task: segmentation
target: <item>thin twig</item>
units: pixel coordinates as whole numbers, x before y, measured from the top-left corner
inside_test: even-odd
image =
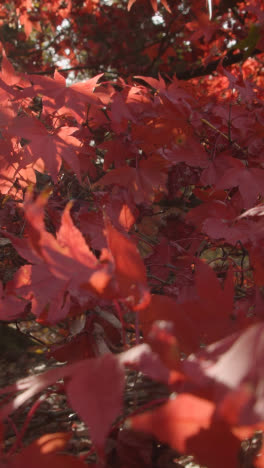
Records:
[[[220,130],[218,129],[212,124],[208,121],[206,119],[202,118],[201,121],[202,122],[215,131],[225,139],[238,150],[244,152],[242,153],[246,153],[246,150],[244,149],[239,145],[231,139],[230,140],[229,136],[224,133]]]

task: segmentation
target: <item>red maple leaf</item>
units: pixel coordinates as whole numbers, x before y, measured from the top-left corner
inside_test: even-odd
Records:
[[[103,186],[116,184],[123,187],[127,187],[133,199],[136,204],[145,203],[152,203],[156,194],[166,193],[167,172],[169,164],[162,158],[158,156],[153,156],[145,160],[139,162],[138,168],[128,167],[124,167],[112,170],[100,179],[94,186]]]
[[[207,395],[217,403],[217,411],[228,421],[232,420],[237,425],[246,425],[255,424],[263,421],[264,413],[263,407],[264,399],[264,393],[262,380],[264,347],[263,336],[263,323],[253,325],[245,330],[236,333],[222,340],[208,346],[182,363],[182,371],[200,388],[207,388]],[[238,405],[233,404],[238,398]]]
[[[206,234],[213,239],[222,239],[228,243],[236,245],[238,241],[245,243],[247,242],[250,236],[250,223],[246,220],[237,218],[237,212],[232,205],[220,200],[214,200],[203,203],[197,207],[190,210],[186,216],[186,220],[194,225],[196,229]]]
[[[138,215],[138,210],[125,189],[117,186],[110,192],[94,192],[94,199],[96,210],[91,211],[88,206],[83,204],[78,214],[78,220],[80,224],[81,232],[87,237],[89,245],[93,248],[99,250],[107,246],[105,231],[104,216],[106,215],[120,232],[129,232],[135,222]]]
[[[9,236],[18,252],[34,265],[26,265],[19,270],[15,277],[15,287],[22,297],[32,300],[33,311],[38,316],[42,314],[46,307],[48,308],[48,320],[53,323],[65,317],[69,310],[69,294],[76,298],[81,303],[89,300],[89,293],[102,294],[111,278],[111,267],[109,263],[101,264],[91,252],[79,230],[74,226],[70,214],[70,205],[67,206],[62,216],[61,225],[56,238],[45,229],[43,218],[47,197],[44,193],[34,203],[28,195],[24,205],[27,222],[28,239],[21,239]]]
[[[226,423],[220,419],[214,419],[215,404],[209,401],[190,394],[181,394],[160,407],[150,412],[134,416],[128,419],[127,426],[132,429],[145,432],[153,435],[160,441],[169,445],[182,454],[194,454],[200,464],[214,468],[221,468],[225,466],[229,468],[239,468],[238,456],[240,445],[240,440],[232,432],[232,428]]]
[[[226,171],[223,177],[217,182],[216,186],[216,190],[227,189],[235,187],[238,187],[240,194],[242,198],[245,209],[251,208],[257,201],[258,197],[264,195],[264,174],[263,169],[257,168],[234,168]]]
[[[124,371],[123,367],[115,357],[109,353],[99,359],[91,359],[86,367],[80,371],[77,364],[76,371],[72,372],[70,377],[66,382],[66,392],[71,406],[80,416],[87,425],[89,429],[93,442],[98,450],[102,452],[106,438],[112,423],[121,412],[124,387]]]
[[[23,138],[26,142],[25,152],[28,152],[33,162],[36,162],[40,159],[43,163],[46,170],[51,176],[55,183],[63,160],[64,160],[78,177],[80,180],[80,169],[76,151],[80,149],[81,144],[79,140],[72,135],[78,129],[74,127],[62,127],[51,132],[49,132],[40,120],[25,116],[23,117],[18,117],[12,121],[12,125],[9,126],[8,131],[11,135]]]
[[[115,278],[117,285],[117,293],[119,297],[126,300],[127,305],[137,310],[143,307],[149,302],[150,298],[147,283],[146,269],[135,244],[114,228],[108,220],[106,223],[106,236],[109,249],[113,258],[115,273]]]
[[[189,353],[199,348],[199,333],[197,333],[197,329],[193,323],[191,318],[185,313],[183,309],[176,301],[169,297],[162,295],[152,295],[150,303],[147,307],[141,310],[139,314],[141,328],[145,336],[147,336],[151,329],[153,324],[158,320],[163,320],[171,322],[175,328],[176,332],[176,337],[179,343],[180,350]]]
[[[99,98],[93,92],[99,79],[104,75],[102,73],[89,80],[82,82],[75,83],[67,87],[65,78],[57,71],[54,72],[54,78],[46,77],[42,77],[34,75],[31,79],[34,85],[32,89],[26,91],[23,95],[32,97],[36,94],[43,95],[43,99],[44,109],[49,112],[59,111],[61,114],[66,113],[74,116],[78,122],[84,120],[85,120],[88,106],[91,105],[98,105],[100,102]]]
[[[0,158],[0,188],[2,194],[7,194],[15,199],[21,200],[23,197],[23,189],[27,188],[31,184],[35,184],[36,180],[36,175],[34,169],[43,170],[43,165],[39,161],[36,165],[29,154],[25,154],[25,152],[13,142],[6,139],[0,143],[0,149],[3,155]]]
[[[191,288],[188,295],[190,299],[179,303],[171,298],[166,296],[152,295],[151,300],[148,306],[140,311],[140,321],[143,332],[146,336],[150,330],[153,323],[157,320],[165,320],[170,322],[174,325],[176,332],[176,337],[179,343],[180,349],[186,353],[194,352],[198,350],[201,344],[207,344],[222,338],[237,330],[241,324],[236,322],[233,318],[233,301],[234,295],[233,274],[230,268],[223,289],[213,270],[207,265],[202,262],[199,262],[196,269],[196,294]]]
[[[0,75],[3,81],[9,86],[16,86],[23,87],[30,86],[30,83],[26,75],[22,75],[21,73],[16,73],[14,68],[10,61],[8,59],[5,51],[3,48],[2,53],[1,73]]]

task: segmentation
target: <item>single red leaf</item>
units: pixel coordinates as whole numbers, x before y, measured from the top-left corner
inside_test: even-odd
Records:
[[[175,331],[175,336],[179,344],[180,350],[188,354],[197,351],[201,345],[208,344],[224,337],[233,332],[237,331],[241,325],[234,320],[233,315],[233,301],[234,295],[233,274],[231,268],[228,273],[225,284],[223,289],[213,270],[207,265],[202,262],[197,261],[196,276],[197,293],[192,292],[193,298],[190,293],[188,299],[179,303],[173,299],[164,295],[152,295],[150,303],[140,311],[139,316],[141,329],[146,337],[149,332],[152,325],[156,320],[165,320],[170,322],[174,325]],[[198,301],[197,294],[200,296]]]
[[[250,227],[248,221],[242,220],[235,224],[233,224],[224,219],[208,218],[203,222],[202,231],[206,234],[212,239],[222,239],[227,242],[233,245],[237,244],[238,240],[242,243],[247,243],[250,235]]]
[[[31,157],[22,150],[15,151],[13,146],[6,141],[2,141],[0,147],[1,152],[7,156],[0,157],[0,190],[2,194],[5,194],[11,197],[15,200],[21,201],[25,189],[30,185],[34,185],[36,182],[36,174],[34,169],[43,170],[44,166],[42,166],[41,162],[34,164]]]
[[[145,160],[139,161],[139,168],[128,167],[124,167],[112,170],[100,179],[94,186],[103,186],[116,184],[122,187],[127,187],[133,199],[136,204],[145,203],[152,204],[156,194],[167,192],[166,184],[167,178],[167,172],[169,165],[164,159],[158,156],[153,156]]]
[[[128,147],[124,139],[120,137],[121,138],[116,138],[111,140],[105,141],[98,147],[105,151],[106,149],[106,153],[104,156],[104,163],[103,168],[106,172],[113,164],[115,168],[126,166],[126,160],[131,159],[135,159],[137,155],[135,151],[133,151],[133,146],[132,148]]]
[[[180,355],[179,344],[176,338],[176,331],[173,323],[166,321],[162,320],[153,323],[151,330],[146,339],[146,340],[150,345],[153,351],[157,353],[160,357],[162,361],[168,369],[179,369],[180,359]]]
[[[1,73],[1,77],[6,84],[10,86],[19,85],[21,85],[23,81],[22,82],[21,76],[20,74],[16,74],[13,66],[9,60],[8,59],[6,53],[4,49],[2,49],[2,54]],[[29,81],[28,84],[29,86]]]
[[[230,155],[230,151],[227,151],[215,156],[212,160],[208,161],[208,165],[203,171],[201,177],[201,181],[204,186],[209,186],[213,187],[217,184],[219,180],[223,178],[226,172],[230,169],[235,169],[239,170],[244,168],[242,161],[231,156]],[[226,118],[228,119],[228,115]],[[226,193],[225,198],[226,200]]]
[[[66,207],[62,216],[61,225],[56,238],[50,233],[46,231],[44,224],[44,208],[47,201],[45,193],[38,197],[36,201],[32,201],[31,197],[28,193],[24,204],[25,214],[27,221],[27,228],[28,238],[22,240],[13,236],[9,236],[18,252],[32,264],[23,266],[16,274],[15,282],[21,296],[28,300],[32,299],[32,309],[37,316],[48,310],[48,320],[54,323],[64,318],[69,311],[70,303],[70,295],[75,298],[82,305],[89,302],[91,293],[97,295],[103,294],[112,277],[111,271],[112,267],[109,260],[103,264],[98,261],[89,248],[80,232],[74,225],[70,215],[71,203]]]
[[[122,93],[114,93],[114,94],[111,100],[111,109],[109,113],[109,116],[111,120],[111,128],[118,134],[123,132],[127,127],[128,121],[133,121],[135,120],[132,114],[127,102],[127,98],[126,94],[121,92]]]
[[[33,96],[37,93],[43,96],[44,109],[51,113],[58,110],[62,114],[66,112],[69,114],[74,116],[78,122],[85,120],[87,108],[87,105],[97,104],[101,103],[99,99],[93,92],[99,79],[104,75],[100,74],[90,79],[83,82],[77,82],[68,87],[67,88],[65,78],[57,71],[54,72],[54,78],[37,76],[35,75],[31,76],[30,78],[34,85],[30,91],[24,92],[24,96],[29,95]]]
[[[125,189],[116,189],[118,190],[113,190],[109,196],[105,198],[105,212],[112,221],[114,226],[119,230],[129,232],[135,223],[139,213],[136,207],[131,198]]]
[[[57,345],[51,346],[48,353],[48,357],[53,357],[57,361],[65,363],[66,362],[72,363],[83,359],[95,357],[95,346],[94,339],[92,335],[90,336],[86,333],[82,333],[71,339],[71,341],[63,345]]]
[[[138,345],[122,353],[118,356],[119,361],[127,367],[135,370],[142,373],[152,379],[166,383],[168,383],[170,375],[168,368],[167,369],[157,353],[153,352],[151,348],[148,344],[144,343],[145,344]]]
[[[246,168],[244,167],[239,169],[237,168],[228,169],[220,180],[217,182],[216,187],[217,190],[233,188],[234,187],[238,187],[241,196],[244,204],[244,208],[247,209],[251,208],[256,202],[259,195],[264,195],[264,191],[263,187],[264,181],[264,173],[263,169],[257,168]]]
[[[235,245],[239,239],[242,243],[247,242],[250,232],[250,228],[248,222],[245,220],[237,218],[237,213],[234,207],[227,203],[221,200],[212,200],[201,204],[200,206],[193,208],[187,213],[186,220],[195,226],[197,230],[199,230],[206,234],[213,239],[223,239],[229,243]]]
[[[61,219],[61,226],[57,234],[56,241],[48,232],[40,230],[39,233],[40,238],[39,247],[41,250],[41,256],[47,264],[49,269],[57,278],[62,279],[68,282],[71,277],[71,286],[73,295],[80,294],[79,288],[94,290],[99,293],[103,291],[110,279],[109,273],[107,273],[108,267],[99,263],[97,259],[91,251],[85,241],[81,233],[73,223],[70,213],[71,204],[67,204]],[[26,216],[33,229],[37,230],[38,226],[36,219],[30,211],[33,204],[33,211],[35,204],[28,203],[26,206]]]
[[[232,396],[232,392],[239,392],[240,403],[234,409],[234,413],[229,417],[236,418],[237,424],[242,425],[254,424],[262,421],[264,417],[264,392],[262,380],[264,347],[263,334],[264,327],[262,323],[251,326],[243,332],[236,333],[222,340],[208,346],[203,350],[192,356],[182,363],[183,370],[190,379],[200,387],[211,389],[213,397],[219,405],[219,412],[225,413],[225,407]]]
[[[31,312],[37,317],[41,317],[45,312],[46,318],[46,323],[55,323],[65,318],[70,311],[69,282],[54,276],[49,270],[48,265],[43,262],[43,263],[32,265],[24,265],[17,271],[13,279],[9,284],[9,288],[12,292],[13,295],[16,294],[21,304],[20,310],[25,300],[31,303]]]
[[[132,308],[142,305],[144,301],[148,301],[148,292],[146,270],[137,248],[135,244],[114,228],[108,220],[106,223],[106,235],[109,249],[113,257],[115,268],[115,277],[117,282],[118,294],[120,297],[126,299]]]
[[[123,367],[119,362],[116,357],[110,354],[106,354],[100,358],[88,360],[86,368],[76,369],[71,375],[70,379],[66,381],[66,392],[71,406],[79,415],[89,428],[92,440],[96,447],[101,451],[103,450],[105,441],[110,429],[111,425],[121,412],[124,386],[124,372]]]
[[[204,339],[208,342],[212,342],[225,336],[235,330],[231,328],[234,324],[233,316],[234,304],[234,293],[233,270],[229,268],[223,287],[221,287],[221,284],[212,268],[208,265],[201,261],[197,261],[195,280],[196,286],[200,301],[199,302],[203,310],[204,330]]]
[[[94,211],[88,211],[86,207],[86,209],[81,209],[78,218],[79,218],[80,226],[81,231],[86,238],[90,246],[94,249],[100,250],[107,247],[107,242],[106,237],[104,231],[104,226],[103,213],[98,210]]]
[[[134,416],[128,419],[127,427],[137,430],[149,433],[153,435],[162,442],[168,444],[173,448],[183,454],[194,454],[199,464],[207,466],[211,468],[221,468],[224,466],[230,468],[239,468],[238,457],[240,445],[240,441],[232,432],[230,427],[222,421],[213,418],[215,407],[214,403],[195,396],[190,394],[181,394],[160,407],[150,412]]]
[[[104,230],[104,215],[107,215],[116,229],[122,232],[129,232],[135,222],[138,215],[138,210],[125,189],[117,187],[115,187],[116,189],[109,193],[104,193],[96,192],[94,195],[97,210],[92,212],[86,204],[82,206],[78,214],[78,219],[81,231],[86,237],[90,246],[95,249],[101,250],[107,246],[106,234]]]
[[[203,168],[208,166],[208,158],[207,154],[204,149],[201,145],[199,139],[194,135],[188,134],[188,130],[186,131],[183,126],[183,129],[177,129],[179,133],[175,132],[175,142],[172,143],[172,148],[166,149],[162,152],[163,157],[167,160],[172,164],[175,165],[183,162],[189,166],[194,167],[199,167]]]
[[[59,171],[63,160],[64,160],[77,176],[80,181],[80,171],[79,162],[76,151],[80,149],[81,143],[73,134],[77,129],[77,127],[61,127],[60,129],[56,129],[53,133],[49,132],[40,120],[26,116],[15,118],[12,123],[8,128],[8,132],[12,135],[25,139],[27,143],[23,150],[29,153],[34,163],[41,159],[44,165],[46,170],[56,182]]]
[[[146,338],[151,329],[153,323],[158,320],[162,320],[171,322],[174,325],[176,338],[179,343],[180,350],[187,353],[194,351],[199,347],[199,332],[197,332],[197,326],[193,323],[191,319],[184,310],[183,307],[170,297],[163,295],[152,295],[151,300],[148,306],[139,312],[140,324],[143,333]]]

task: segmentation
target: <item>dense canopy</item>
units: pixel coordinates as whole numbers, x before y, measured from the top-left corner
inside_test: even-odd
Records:
[[[112,1],[88,0],[0,1],[0,35],[2,59],[0,77],[0,273],[1,287],[0,322],[24,330],[28,319],[38,322],[38,340],[42,329],[55,327],[62,338],[55,346],[47,342],[46,362],[52,357],[65,365],[19,381],[0,391],[13,397],[3,401],[0,411],[1,425],[15,432],[15,443],[0,461],[11,468],[41,467],[80,468],[89,465],[99,468],[168,467],[157,458],[158,443],[149,443],[148,434],[173,449],[174,466],[182,455],[193,455],[197,462],[209,468],[263,468],[262,435],[264,420],[263,366],[264,250],[264,1],[213,0],[212,8],[205,1],[149,0]],[[41,401],[51,394],[66,395],[69,405],[87,426],[93,447],[82,457],[62,454],[71,435],[60,432],[44,435],[27,447],[23,440],[26,430]],[[154,395],[143,405],[136,392],[132,402],[122,405],[132,385],[128,377],[133,369],[141,383],[145,377],[167,389],[163,401]],[[17,429],[10,416],[39,394],[21,429]]]

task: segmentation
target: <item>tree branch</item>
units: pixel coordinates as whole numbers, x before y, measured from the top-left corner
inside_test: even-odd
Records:
[[[217,68],[222,59],[221,56],[220,58],[211,62],[206,66],[197,67],[192,70],[184,70],[186,71],[176,73],[177,78],[181,80],[186,80],[197,77],[209,75],[213,73]],[[230,51],[223,59],[222,63],[224,67],[244,61],[244,52],[240,52],[233,55],[233,51]],[[256,48],[250,55],[251,58],[263,52],[257,49]],[[173,69],[172,72],[173,74]]]

